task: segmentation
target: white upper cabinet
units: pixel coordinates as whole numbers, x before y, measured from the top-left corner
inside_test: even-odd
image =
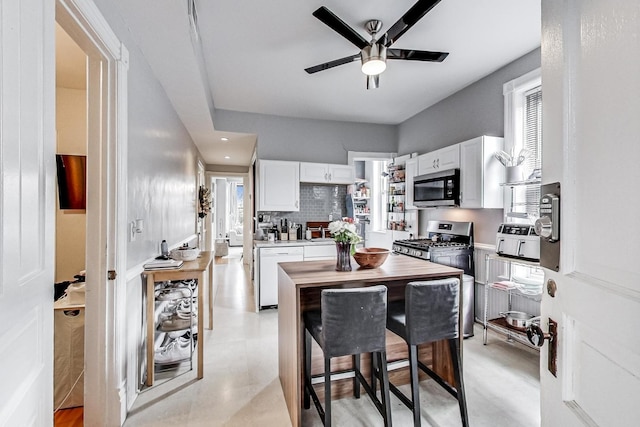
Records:
[[[500,137],[481,136],[458,144],[460,148],[460,208],[503,208],[503,190],[499,183],[504,182],[504,168],[494,156],[495,152],[503,149],[504,139]]]
[[[300,163],[287,161],[258,160],[258,164],[259,172],[257,185],[259,194],[257,211],[266,211],[296,212],[300,210],[300,204],[299,200],[300,196]]]
[[[460,167],[460,144],[456,144],[441,149],[418,156],[418,175],[428,174],[428,173],[451,169],[455,169]]]
[[[313,183],[338,184],[352,184],[355,180],[355,171],[353,166],[332,164],[314,163],[310,163],[300,162],[300,182]]]
[[[414,176],[418,175],[418,158],[416,157],[407,160],[405,164],[405,209],[418,209],[414,204],[413,189]]]

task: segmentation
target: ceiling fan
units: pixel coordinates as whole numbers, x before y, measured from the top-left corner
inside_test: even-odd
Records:
[[[378,20],[370,20],[365,23],[365,28],[372,38],[369,43],[358,33],[350,27],[327,8],[323,6],[313,12],[314,16],[359,48],[360,53],[304,69],[307,73],[311,74],[361,59],[361,71],[367,75],[367,89],[374,89],[379,87],[379,76],[386,68],[386,59],[395,59],[415,61],[441,62],[450,54],[445,52],[437,52],[388,48],[395,42],[408,30],[414,25],[428,12],[440,2],[440,0],[418,0],[385,34],[376,39],[376,36],[382,27],[382,22]]]

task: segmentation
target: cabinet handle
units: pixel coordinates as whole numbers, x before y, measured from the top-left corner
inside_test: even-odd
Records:
[[[439,168],[439,157],[437,160],[437,168]]]
[[[436,159],[434,159],[432,164],[434,169],[436,168]]]
[[[332,181],[332,176],[333,175],[329,174],[329,181]]]
[[[296,208],[300,207],[297,205],[299,205],[299,201],[297,200],[296,199],[295,206]]]
[[[328,181],[328,175],[326,172],[324,175],[325,181]]]

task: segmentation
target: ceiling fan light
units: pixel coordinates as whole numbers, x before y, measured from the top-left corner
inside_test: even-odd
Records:
[[[361,50],[361,57],[362,65],[361,69],[363,73],[370,76],[377,75],[385,71],[386,67],[387,50],[386,46],[375,43],[372,45],[367,46]]]

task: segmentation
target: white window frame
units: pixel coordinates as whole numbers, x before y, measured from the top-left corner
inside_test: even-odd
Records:
[[[525,121],[526,95],[532,90],[541,85],[541,69],[539,68],[508,82],[503,85],[504,105],[504,127],[505,149],[506,153],[518,153],[520,149],[524,147],[525,133],[525,129],[524,125]],[[507,218],[506,214],[513,204],[511,188],[506,188],[504,198],[505,222],[521,222],[528,223],[535,219],[520,219]],[[524,188],[518,188],[518,198],[523,197]]]
[[[503,85],[504,105],[504,129],[505,149],[509,154],[513,148],[514,153],[523,146],[524,132],[525,94],[536,87],[541,85],[541,69],[539,68],[508,82]]]

